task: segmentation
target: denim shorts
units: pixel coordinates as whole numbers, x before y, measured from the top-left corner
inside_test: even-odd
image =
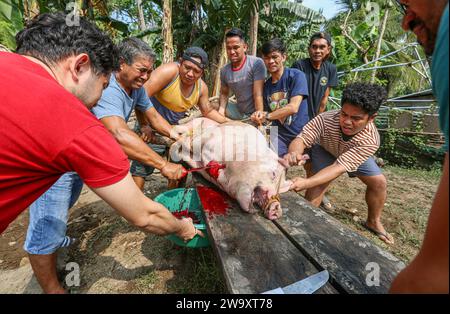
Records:
[[[132,176],[145,178],[153,173],[155,169],[154,167],[148,166],[141,163],[133,160],[131,164],[130,171],[132,175]],[[164,156],[166,151],[166,146],[164,145],[148,144],[148,145],[151,149],[157,153],[162,156]]]
[[[335,162],[337,158],[332,155],[322,147],[319,145],[314,145],[310,151],[310,155],[312,163],[312,169],[313,173],[317,173],[321,170],[331,165]],[[381,169],[378,166],[373,157],[369,157],[369,159],[364,162],[355,172],[348,173],[349,177],[353,178],[360,176],[368,176],[366,177],[381,175],[382,173]]]
[[[70,245],[71,239],[66,236],[68,213],[69,210],[79,198],[83,185],[81,178],[74,172],[63,174],[60,178],[53,186],[31,205],[29,210],[30,216],[28,229],[24,246],[24,250],[30,254],[46,255],[53,254],[57,249]]]

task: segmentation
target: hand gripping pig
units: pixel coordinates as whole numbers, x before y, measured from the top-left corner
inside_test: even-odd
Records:
[[[171,147],[170,154],[172,161],[178,161],[183,160],[193,168],[212,167],[201,172],[202,176],[219,187],[230,196],[238,201],[243,210],[250,213],[257,213],[256,204],[263,210],[266,217],[271,220],[279,219],[282,215],[282,208],[280,203],[279,194],[287,191],[293,182],[285,180],[285,170],[288,165],[284,160],[280,159],[274,151],[270,149],[264,136],[253,126],[239,122],[231,122],[220,124],[205,118],[200,118],[192,121],[188,124],[176,127],[176,132],[183,134],[178,141]]]

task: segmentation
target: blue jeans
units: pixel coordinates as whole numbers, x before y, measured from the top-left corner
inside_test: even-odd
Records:
[[[29,210],[30,216],[28,229],[26,239],[24,246],[24,250],[30,254],[46,255],[53,254],[57,249],[70,245],[71,239],[66,236],[68,212],[78,199],[82,189],[83,183],[80,177],[74,172],[63,174],[60,178],[53,186],[31,205]]]

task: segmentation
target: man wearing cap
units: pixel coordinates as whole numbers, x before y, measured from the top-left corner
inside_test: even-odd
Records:
[[[208,65],[208,57],[205,51],[198,47],[190,47],[185,52],[179,62],[175,62],[162,65],[151,74],[150,78],[144,86],[157,112],[168,122],[172,125],[176,125],[186,116],[186,112],[193,107],[198,105],[203,117],[211,119],[219,123],[223,123],[229,120],[210,107],[208,87],[202,79],[204,72]],[[131,172],[136,183],[142,190],[145,182],[145,177],[153,173],[154,168],[143,164],[137,161],[133,161],[131,168]],[[148,144],[153,150],[162,155],[166,150],[166,145]],[[148,126],[148,121],[138,112],[136,112],[139,122],[140,128],[142,129]]]
[[[220,107],[219,112],[224,115],[233,120],[242,120],[248,118],[255,112],[264,112],[263,95],[264,84],[266,77],[266,69],[263,59],[253,56],[247,54],[248,46],[245,40],[242,30],[233,27],[226,35],[226,49],[228,58],[231,62],[222,68],[220,73],[221,83],[220,97],[219,101]],[[235,94],[237,100],[237,104],[228,103],[229,97],[231,92]]]
[[[305,73],[307,79],[309,95],[308,100],[308,112],[310,120],[314,119],[318,115],[325,111],[329,96],[332,88],[338,86],[337,69],[335,65],[328,61],[332,49],[331,38],[327,33],[320,32],[312,35],[308,51],[310,57],[298,61],[293,64],[292,68],[296,68]],[[333,208],[330,202],[326,196],[324,196],[322,205],[329,210]],[[311,162],[306,162],[305,168],[309,177],[313,175],[311,171]],[[311,155],[310,151],[306,152]],[[311,159],[314,157],[310,155]]]

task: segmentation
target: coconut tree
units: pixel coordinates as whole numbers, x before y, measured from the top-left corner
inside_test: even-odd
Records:
[[[373,62],[382,56],[398,50],[416,41],[413,36],[404,33],[400,26],[402,15],[391,0],[378,0],[368,5],[365,1],[341,1],[334,1],[342,6],[344,10],[327,23],[326,30],[331,33],[334,41],[334,60],[340,71],[348,71],[364,64],[370,63],[370,67],[385,66],[385,65],[415,62],[419,58],[425,58],[424,53],[420,49],[412,48],[393,55],[379,62]],[[384,69],[375,69],[367,72],[347,74],[341,80],[344,84],[349,81],[358,80],[363,80],[380,83],[388,86],[391,95],[407,93],[428,88],[430,83],[425,73],[429,70],[427,63],[418,63],[407,66]],[[375,6],[377,10],[372,10]]]

